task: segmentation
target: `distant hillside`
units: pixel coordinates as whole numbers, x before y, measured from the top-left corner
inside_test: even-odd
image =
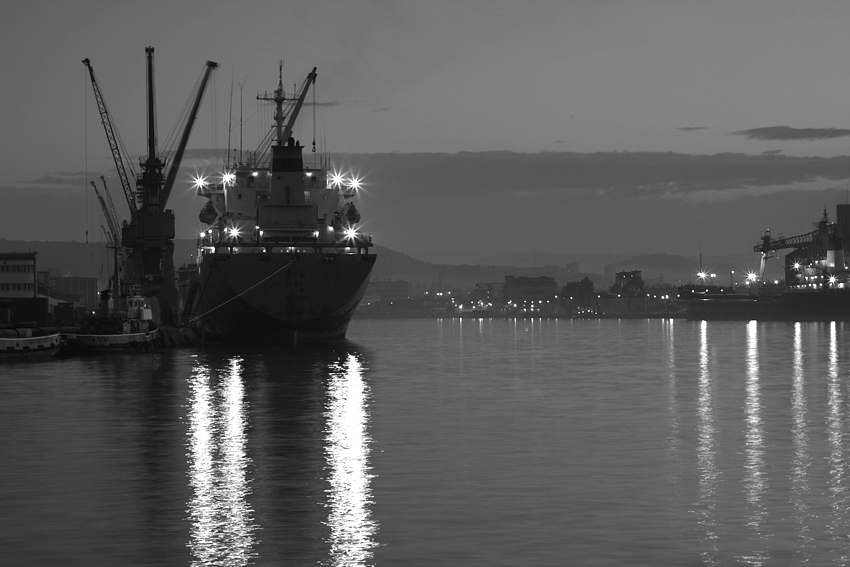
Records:
[[[112,251],[108,250],[103,242],[92,243],[47,241],[17,241],[0,239],[0,252],[37,252],[36,262],[38,270],[56,269],[63,274],[81,277],[96,277],[105,281],[112,266]],[[175,242],[175,264],[179,265],[189,261],[191,255],[195,253],[195,241],[179,240]]]
[[[589,277],[599,290],[612,282],[606,282],[601,270],[591,272],[579,262],[582,257],[611,260],[617,271],[641,270],[646,283],[657,283],[662,276],[665,283],[686,283],[694,278],[699,266],[698,258],[688,258],[666,254],[645,255],[628,257],[609,255],[567,255],[556,257],[540,254],[540,259],[561,261],[538,265],[456,265],[425,262],[381,246],[375,246],[374,251],[379,255],[372,276],[373,281],[404,280],[414,284],[414,289],[426,289],[434,287],[470,289],[478,282],[494,283],[503,282],[506,275],[531,277],[544,276],[554,277],[559,285]],[[19,252],[36,251],[38,270],[54,269],[66,274],[84,277],[97,277],[105,281],[112,261],[111,252],[101,243],[18,241],[0,240],[0,252]],[[742,277],[747,268],[746,261],[750,261],[750,268],[755,268],[754,259],[728,258],[706,256],[703,260],[704,267],[717,275],[717,283],[727,284],[732,269]],[[177,240],[175,244],[175,264],[179,266],[192,260],[195,249],[195,241]],[[781,269],[781,261],[771,260],[769,275]],[[577,271],[573,262],[579,263]]]

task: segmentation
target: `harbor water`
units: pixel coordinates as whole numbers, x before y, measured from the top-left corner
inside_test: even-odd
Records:
[[[849,564],[850,553],[850,327],[842,323],[693,322],[681,320],[354,319],[346,342],[286,349],[198,346],[155,352],[0,365],[0,555],[6,565],[316,565],[347,566],[752,565]]]

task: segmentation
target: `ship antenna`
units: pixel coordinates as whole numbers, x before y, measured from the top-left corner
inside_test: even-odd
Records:
[[[230,161],[231,157],[231,144],[232,122],[233,118],[232,114],[233,94],[233,87],[235,72],[232,72],[230,90],[229,120],[228,125],[228,135],[227,152],[227,156],[226,160],[225,167],[230,167],[231,165]]]

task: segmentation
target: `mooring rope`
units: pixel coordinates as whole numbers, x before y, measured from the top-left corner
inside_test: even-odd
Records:
[[[270,279],[280,272],[286,269],[298,260],[298,256],[294,256],[289,262],[268,276],[231,298],[225,301],[202,314],[195,317],[189,320],[189,324],[193,323],[234,300],[240,297],[261,284]]]

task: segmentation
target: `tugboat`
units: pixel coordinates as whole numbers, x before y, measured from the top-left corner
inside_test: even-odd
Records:
[[[360,182],[333,169],[328,158],[319,157],[314,165],[305,168],[301,143],[293,138],[293,127],[316,75],[314,67],[297,92],[288,96],[283,90],[281,65],[277,90],[256,97],[275,104],[274,124],[263,144],[243,162],[231,162],[214,182],[196,179],[197,194],[208,199],[198,218],[208,227],[198,236],[197,264],[178,270],[179,293],[183,320],[202,328],[206,340],[291,342],[295,340],[344,338],[351,318],[366,288],[377,255],[371,252],[371,236],[362,233],[360,214],[354,202]]]
[[[115,352],[119,351],[136,352],[147,352],[159,348],[162,344],[161,332],[153,320],[152,311],[145,298],[139,295],[138,290],[126,299],[127,303],[125,309],[118,309],[111,305],[113,291],[108,289],[101,292],[100,306],[95,316],[82,321],[78,332],[63,333],[66,344],[62,355],[69,355],[100,352]]]

